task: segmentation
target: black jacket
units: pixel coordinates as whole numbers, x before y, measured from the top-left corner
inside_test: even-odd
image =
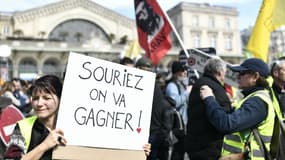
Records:
[[[213,91],[215,97],[219,104],[223,107],[225,111],[230,112],[231,110],[231,103],[228,97],[222,84],[215,78],[211,76],[207,75],[202,75],[204,76],[196,81],[193,87],[189,97],[188,115],[187,134],[187,146],[194,149],[202,148],[209,145],[211,143],[218,141],[222,142],[224,135],[218,132],[212,124],[208,121],[205,109],[205,105],[200,97],[200,87],[203,85],[208,85]]]
[[[156,82],[155,86],[153,98],[152,113],[151,118],[150,131],[150,135],[155,134],[157,134],[168,137],[170,131],[172,127],[173,120],[170,110],[172,110],[172,106],[171,105],[166,99],[158,84]]]

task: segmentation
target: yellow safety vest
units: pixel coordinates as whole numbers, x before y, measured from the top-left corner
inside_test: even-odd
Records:
[[[233,133],[225,136],[222,151],[222,156],[225,156],[234,153],[241,153],[245,152],[245,146],[246,140],[243,135],[248,132],[250,136],[248,140],[250,143],[249,148],[250,146],[250,151],[249,156],[251,160],[264,160],[264,153],[261,151],[257,141],[255,140],[253,135],[251,134],[249,130],[245,131]],[[249,98],[255,96],[257,96],[261,98],[267,105],[267,116],[265,120],[260,123],[257,127],[257,128],[266,147],[268,151],[269,150],[274,126],[274,119],[275,115],[272,100],[271,100],[269,92],[266,90],[260,90],[262,91],[257,91],[249,95],[242,100],[237,107],[238,108]]]
[[[275,113],[277,116],[278,120],[276,119],[275,118],[275,122],[273,136],[272,142],[270,146],[271,148],[271,152],[273,155],[275,157],[278,151],[277,151],[279,147],[279,135],[281,134],[280,129],[282,129],[282,126],[284,126],[283,121],[284,123],[285,118],[281,111],[280,105],[276,95],[272,87],[273,85],[274,80],[273,79],[270,75],[267,79],[268,84],[269,83],[271,91],[273,98],[273,104],[275,112]],[[283,128],[284,130],[284,127]]]
[[[269,83],[271,91],[273,95],[273,101],[272,99],[273,103],[273,104],[275,111],[275,112],[279,120],[281,121],[285,120],[285,117],[283,117],[280,107],[279,103],[274,91],[273,90],[272,86],[273,84],[273,79],[271,76],[267,78],[267,82]]]
[[[25,140],[25,149],[24,153],[27,153],[27,151],[31,141],[32,131],[33,126],[37,118],[37,116],[31,116],[33,117],[26,118],[18,122],[17,122],[19,126],[21,133]]]

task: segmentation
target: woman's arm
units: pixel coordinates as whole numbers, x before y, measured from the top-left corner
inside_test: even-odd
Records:
[[[41,158],[45,152],[52,148],[56,147],[58,145],[66,145],[66,139],[62,136],[64,135],[62,130],[58,129],[57,129],[50,131],[49,135],[45,138],[45,140],[32,150],[26,154],[22,156],[22,160],[29,160],[34,159],[32,160],[37,160]]]
[[[207,88],[204,88],[204,91],[202,88],[201,95],[202,99],[204,99],[204,102],[206,106],[206,110],[207,116],[212,125],[218,130],[222,133],[231,133],[240,131],[254,127],[266,118],[267,113],[266,106],[265,102],[264,102],[258,97],[252,97],[248,99],[244,102],[240,108],[231,113],[227,113],[222,109],[218,103]]]

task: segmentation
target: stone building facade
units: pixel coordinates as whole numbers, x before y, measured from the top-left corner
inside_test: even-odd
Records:
[[[227,7],[223,6],[212,6],[206,3],[192,3],[182,2],[177,5],[168,11],[168,14],[171,18],[174,25],[185,44],[186,48],[195,48],[212,47],[216,49],[217,54],[227,60],[237,58],[237,60],[242,57],[241,43],[241,39],[239,27],[238,22],[238,17],[239,13],[236,8]]]
[[[131,40],[137,40],[137,33],[135,20],[125,17],[90,0],[64,0],[50,4],[44,6],[23,11],[8,13],[0,12],[0,42],[11,47],[13,53],[6,60],[1,57],[0,70],[4,71],[7,65],[9,69],[9,77],[21,77],[34,75],[51,73],[63,76],[68,57],[68,53],[72,51],[107,60],[113,60],[119,57],[121,53]],[[218,54],[224,58],[232,57],[241,58],[241,53],[240,38],[238,28],[238,12],[233,8],[212,6],[205,4],[186,3],[182,2],[170,9],[168,13],[171,19],[181,36],[187,48],[198,47],[215,47]],[[172,59],[176,59],[181,47],[174,45],[162,62],[166,66]],[[175,44],[175,38],[173,38],[173,44]]]
[[[269,62],[272,62],[280,57],[281,57],[285,56],[285,26],[281,26],[281,27],[277,29],[271,33],[271,42],[269,50],[269,54],[268,58]]]

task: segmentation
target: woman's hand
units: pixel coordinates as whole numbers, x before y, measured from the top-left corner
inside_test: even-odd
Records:
[[[66,145],[67,142],[65,138],[64,137],[64,132],[60,129],[53,129],[55,130],[51,130],[49,134],[46,138],[42,143],[42,144],[46,150],[51,149],[49,148],[53,148],[58,145]]]
[[[144,145],[143,148],[146,156],[150,156],[149,155],[151,151],[151,144],[148,143]]]
[[[214,96],[211,88],[207,85],[203,85],[202,87],[201,85],[200,92],[200,96],[202,100],[203,98],[203,100],[208,97],[210,96]]]
[[[66,145],[67,142],[65,138],[64,139],[64,134],[62,130],[60,129],[53,129],[55,130],[50,130],[50,132],[49,134],[43,142],[31,151],[26,154],[22,155],[22,159],[20,160],[27,160],[36,159],[40,159],[44,153],[48,150],[57,146],[58,145]]]

